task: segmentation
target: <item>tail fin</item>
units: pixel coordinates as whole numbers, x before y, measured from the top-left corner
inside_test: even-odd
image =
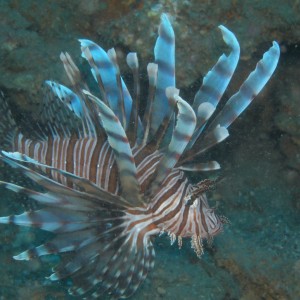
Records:
[[[1,117],[0,128],[0,148],[8,150],[7,149],[11,150],[13,143],[13,141],[18,131],[18,128],[6,101],[4,98],[4,94],[0,91],[0,113]]]

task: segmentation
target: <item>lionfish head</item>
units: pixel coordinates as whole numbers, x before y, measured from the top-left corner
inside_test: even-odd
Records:
[[[204,223],[206,224],[206,236],[204,235],[205,238],[209,240],[221,232],[222,232],[223,228],[223,224],[224,224],[228,223],[224,217],[220,216],[216,213],[216,209],[214,208],[209,207],[206,197],[199,197],[199,201],[203,202],[201,203],[202,207],[204,219]]]
[[[206,179],[196,184],[191,186],[186,195],[184,199],[185,205],[198,212],[193,213],[198,217],[189,221],[192,223],[196,223],[198,227],[198,231],[201,232],[200,236],[205,239],[210,240],[216,235],[223,230],[223,224],[228,223],[225,217],[216,214],[216,208],[210,207],[208,203],[207,196],[207,192],[215,188],[216,182],[212,180]],[[194,232],[190,232],[191,237]]]

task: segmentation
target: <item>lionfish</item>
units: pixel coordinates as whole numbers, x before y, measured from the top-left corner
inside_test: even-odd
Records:
[[[15,260],[28,260],[51,254],[65,254],[59,264],[53,268],[50,280],[71,279],[73,284],[69,291],[71,295],[96,298],[106,292],[117,298],[126,298],[134,293],[153,267],[155,254],[153,244],[154,235],[168,233],[172,244],[177,240],[180,248],[183,238],[191,238],[191,246],[199,257],[203,252],[203,240],[209,241],[222,230],[226,219],[217,215],[208,203],[206,192],[214,186],[214,181],[207,179],[194,184],[188,177],[186,172],[218,170],[220,166],[216,161],[202,162],[197,159],[210,148],[228,137],[228,127],[244,110],[269,80],[277,65],[280,52],[279,45],[275,41],[237,92],[232,96],[218,113],[214,113],[221,98],[230,81],[239,60],[240,48],[235,35],[224,26],[219,26],[224,40],[231,51],[228,55],[222,54],[216,64],[203,79],[203,83],[191,104],[181,98],[175,86],[175,38],[173,29],[167,15],[163,13],[154,50],[155,63],[148,63],[147,70],[149,85],[147,104],[142,108],[137,53],[128,53],[126,61],[133,74],[133,97],[129,92],[121,76],[115,49],[106,51],[92,41],[85,39],[79,40],[83,58],[87,60],[99,91],[92,93],[69,53],[61,53],[60,57],[70,83],[70,88],[52,81],[46,81],[47,91],[42,103],[41,122],[37,121],[35,134],[31,136],[20,131],[4,99],[0,103],[2,119],[0,130],[5,151],[1,151],[1,159],[40,186],[42,191],[2,181],[2,186],[16,193],[23,193],[38,203],[42,207],[19,214],[0,218],[0,223],[35,227],[55,234],[52,240],[14,256]]]

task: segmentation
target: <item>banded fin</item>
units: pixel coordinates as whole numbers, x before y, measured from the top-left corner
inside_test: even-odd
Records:
[[[3,156],[0,156],[1,161],[2,160],[14,168],[19,168],[22,173],[29,178],[38,184],[42,187],[54,194],[63,195],[71,199],[74,197],[80,198],[80,204],[85,205],[84,199],[95,202],[95,205],[98,205],[98,199],[105,202],[109,208],[109,204],[119,207],[121,210],[132,205],[121,197],[110,193],[100,188],[93,184],[89,181],[83,178],[59,169],[39,163],[25,155],[18,153],[19,152],[10,153],[2,151]],[[53,171],[65,176],[73,182],[75,186],[77,186],[84,191],[84,192],[71,188],[69,188],[53,180],[48,177],[41,174],[17,162],[17,161],[34,164],[33,165],[51,169]],[[61,205],[68,203],[62,199]]]
[[[165,117],[171,113],[168,103],[168,99],[165,93],[166,88],[171,86],[175,86],[175,35],[171,24],[166,14],[162,14],[161,21],[158,32],[159,35],[156,42],[154,50],[155,62],[158,66],[157,79],[157,83],[155,97],[153,104],[153,108],[151,116],[151,129],[152,135],[155,133]]]
[[[218,143],[224,140],[229,134],[226,128],[228,128],[234,121],[247,107],[268,81],[275,70],[278,63],[280,52],[279,45],[275,42],[273,42],[273,46],[264,54],[262,59],[257,64],[255,69],[248,77],[242,85],[237,93],[232,96],[227,102],[223,108],[208,126],[203,137],[198,139],[204,128],[205,124],[201,127],[197,127],[190,143],[187,148],[188,149],[178,164],[182,165],[193,158],[195,155],[199,155]],[[202,107],[200,103],[199,108]]]
[[[56,198],[52,204],[49,192],[45,195],[47,199],[41,200],[42,194],[11,184],[3,183],[8,188],[16,192],[24,192],[37,198],[41,203],[46,204],[46,208],[32,212],[26,212],[20,215],[0,218],[0,223],[12,223],[18,225],[35,227],[60,234],[49,242],[23,252],[13,258],[20,260],[27,260],[44,255],[56,253],[68,252],[73,251],[75,255],[71,262],[65,263],[55,269],[55,273],[50,276],[50,280],[56,280],[65,276],[78,276],[78,271],[82,268],[88,268],[88,274],[92,273],[90,269],[93,269],[95,264],[94,255],[99,255],[103,249],[110,257],[113,253],[108,251],[108,246],[104,247],[104,245],[109,245],[108,241],[121,238],[125,220],[123,211],[116,205],[109,206],[98,197],[94,198],[89,195],[60,185],[48,179],[47,184],[40,184],[46,188],[50,188]],[[36,173],[11,160],[11,164],[24,169],[25,172],[29,172],[37,178],[31,177],[33,179],[42,179],[42,175]],[[90,203],[91,209],[87,215],[86,209]],[[78,201],[74,200],[76,196],[81,197]],[[61,199],[62,203],[56,202],[57,198]],[[55,191],[51,188],[56,187]],[[119,248],[113,248],[112,251]],[[86,205],[85,209],[82,208]]]
[[[21,165],[13,159],[28,163],[35,164],[34,160],[17,153],[2,153],[7,155],[1,158],[14,167],[21,168],[25,175],[32,179],[45,188],[50,190],[42,200],[43,194],[11,184],[3,183],[9,189],[15,192],[23,192],[46,206],[47,208],[32,212],[26,212],[20,215],[0,218],[0,223],[13,223],[17,225],[35,227],[60,234],[49,242],[27,250],[15,256],[15,260],[27,260],[49,254],[67,252],[72,252],[72,257],[55,267],[49,279],[54,280],[71,277],[75,285],[69,292],[82,295],[89,289],[94,297],[107,290],[118,297],[128,296],[134,292],[145,278],[148,272],[153,266],[154,253],[153,246],[148,237],[143,237],[138,244],[139,249],[134,250],[136,246],[136,240],[129,240],[124,230],[126,219],[124,214],[117,205],[109,207],[98,197],[94,198],[89,194],[65,187],[34,171]],[[94,209],[87,214],[88,206],[82,207],[91,203],[91,210],[94,204]],[[75,195],[81,198],[76,203]],[[95,202],[89,202],[92,198]]]
[[[9,190],[14,191],[12,192],[24,194],[41,204],[48,206],[55,207],[61,207],[65,209],[77,209],[81,211],[91,212],[95,210],[95,206],[99,203],[94,199],[88,199],[82,200],[82,194],[71,193],[67,193],[67,195],[62,194],[58,194],[50,192],[43,193],[39,192],[14,184],[2,181],[0,181],[0,186],[2,186]],[[70,195],[73,194],[73,196]]]
[[[96,226],[95,228],[88,228],[80,231],[76,231],[72,232],[62,233],[58,235],[50,241],[33,248],[27,250],[13,257],[16,260],[26,260],[26,261],[46,255],[63,253],[73,251],[77,251],[81,248],[91,243],[95,240],[99,230]]]
[[[80,99],[72,90],[67,87],[52,81],[47,80],[45,83],[47,85],[52,89],[53,94],[75,114],[78,118],[82,118],[83,116],[83,109],[82,104]],[[55,117],[54,112],[50,112],[52,113],[51,118]]]
[[[200,163],[188,163],[184,164],[179,167],[180,170],[193,172],[208,171],[212,171],[217,170],[221,168],[219,163],[215,161],[208,161],[210,162]]]
[[[125,114],[124,99],[124,92],[122,86],[122,81],[119,66],[117,60],[117,56],[116,52],[114,48],[112,48],[107,51],[107,54],[109,58],[113,64],[115,68],[116,77],[116,81],[119,94],[118,97],[118,101],[117,106],[119,109],[118,116],[119,114],[119,119],[123,127],[123,128],[127,128],[127,122]],[[133,109],[132,107],[131,112],[132,114]]]
[[[126,218],[123,212],[106,208],[106,206],[102,206],[98,198],[98,204],[94,209],[94,213],[88,213],[76,210],[52,207],[37,211],[22,214],[17,216],[0,218],[0,223],[13,223],[17,225],[36,227],[60,234],[49,242],[27,250],[15,256],[14,259],[19,260],[28,260],[45,255],[52,254],[72,252],[72,256],[66,256],[67,261],[63,261],[53,269],[53,274],[48,278],[54,281],[64,278],[71,277],[75,285],[70,290],[71,294],[83,295],[91,289],[94,295],[98,294],[97,289],[101,286],[101,293],[113,287],[112,293],[121,297],[127,292],[133,293],[141,282],[145,279],[146,274],[153,265],[154,253],[152,244],[148,238],[142,238],[142,244],[138,244],[141,249],[136,249],[135,241],[128,237],[127,233],[124,234],[124,228],[126,224]],[[134,270],[137,273],[130,273]]]
[[[177,163],[190,139],[194,131],[196,123],[196,116],[193,110],[188,103],[181,98],[178,94],[179,90],[172,88],[167,88],[166,94],[168,98],[176,102],[178,109],[176,124],[167,150],[163,157],[158,164],[154,175],[154,180],[151,184],[150,190],[152,195],[154,193]]]
[[[72,86],[76,88],[78,91],[78,89],[82,84],[83,80],[82,80],[80,72],[77,66],[76,65],[68,52],[64,53],[62,52],[60,55],[60,59],[62,62],[67,76]]]
[[[86,59],[90,63],[91,71],[96,81],[102,88],[103,98],[106,99],[110,107],[118,117],[122,121],[122,112],[118,105],[120,102],[120,91],[117,82],[118,75],[114,64],[111,59],[105,51],[99,46],[93,42],[89,40],[84,39],[80,39],[79,41],[81,45],[82,57]],[[127,125],[129,121],[132,103],[132,100],[127,88],[122,78],[120,78],[121,82],[122,91],[121,91],[124,98],[124,105],[126,117]]]
[[[198,150],[196,155],[198,155],[206,151],[212,147],[216,144],[221,142],[226,139],[229,135],[229,133],[227,129],[218,125],[214,130],[209,132],[197,145]]]
[[[113,226],[109,230],[97,235],[97,239],[75,251],[74,255],[72,259],[61,263],[53,269],[53,274],[48,278],[54,281],[69,277],[73,278],[73,286],[69,290],[70,294],[76,296],[88,296],[94,298],[100,297],[104,292],[108,292],[117,298],[124,298],[130,296],[138,287],[141,282],[145,279],[148,272],[153,266],[153,262],[155,253],[150,239],[141,237],[141,243],[134,244],[130,236],[122,230],[122,226]]]
[[[81,120],[82,129],[84,137],[92,137],[96,136],[97,131],[91,117],[92,112],[91,111],[83,99],[84,95],[79,88],[79,91],[82,97],[79,96],[70,89],[60,84],[54,83],[56,82],[46,81],[46,83],[51,87],[54,94],[61,102]],[[64,133],[66,125],[73,119],[67,114],[65,116],[65,110],[59,110],[52,113],[50,127],[54,124],[56,128],[60,128]],[[49,114],[48,109],[46,109],[46,114]],[[70,137],[70,132],[65,136]],[[98,124],[97,120],[96,118],[96,124]]]
[[[75,278],[74,287],[70,288],[70,293],[75,296],[82,296],[88,293],[92,293],[91,296],[97,298],[107,291],[113,294],[113,296],[118,298],[121,297],[123,298],[128,297],[138,288],[139,284],[143,281],[148,272],[153,266],[154,252],[152,244],[147,238],[142,246],[138,248],[131,243],[130,239],[125,236],[121,241],[113,240],[110,246],[103,249],[100,253],[100,261],[96,263],[100,265],[95,268],[95,271],[83,277],[83,275],[78,282]],[[113,255],[109,254],[112,249],[116,250]],[[118,243],[118,246],[113,245]]]
[[[139,110],[140,93],[139,72],[139,65],[137,55],[137,54],[132,52],[127,55],[126,60],[128,65],[132,71],[133,75],[134,83],[134,93],[135,97],[133,98],[133,102],[131,112],[130,120],[128,126],[128,138],[132,147],[135,145],[137,141],[138,132],[138,128],[141,129],[141,126],[138,114]]]
[[[136,291],[139,286],[146,278],[149,272],[153,269],[154,265],[155,252],[154,247],[151,241],[148,241],[146,245],[145,240],[143,249],[142,247],[143,253],[139,256],[143,258],[139,260],[139,264],[135,263],[135,268],[133,272],[131,272],[132,274],[131,281],[129,281],[130,277],[127,278],[127,287],[125,291],[123,293],[123,289],[117,288],[117,290],[118,296],[122,296],[122,292],[124,296],[125,297],[129,297]]]
[[[153,107],[153,103],[155,95],[156,87],[157,83],[157,79],[158,65],[154,63],[150,63],[147,65],[147,69],[149,84],[148,98],[147,105],[144,115],[143,122],[144,133],[142,142],[142,146],[146,145],[148,141],[151,126],[151,122],[150,121],[152,118]]]
[[[83,125],[87,126],[88,134],[90,136],[97,136],[98,138],[102,137],[103,132],[101,127],[99,123],[98,116],[97,108],[93,104],[92,102],[87,101],[86,97],[82,91],[83,89],[88,90],[88,86],[83,79],[79,70],[69,53],[60,53],[60,58],[64,66],[65,71],[68,78],[70,82],[72,87],[77,95],[77,103],[71,102],[73,103],[65,103],[71,110],[74,110],[73,106],[76,104],[76,106],[81,106],[83,116],[78,116],[85,121]]]
[[[196,93],[192,107],[197,113],[197,127],[189,144],[187,149],[191,148],[205,128],[206,123],[215,110],[227,87],[233,75],[239,60],[240,50],[239,44],[234,34],[224,26],[220,25],[219,28],[221,31],[223,39],[227,45],[232,49],[229,55],[222,54],[215,65],[206,75],[203,79],[203,82],[198,92]]]
[[[140,186],[137,179],[137,172],[131,148],[128,139],[124,130],[118,118],[110,108],[97,98],[88,92],[84,91],[88,97],[96,103],[99,107],[102,124],[105,130],[107,137],[109,143],[114,152],[115,157],[119,172],[120,179],[122,191],[122,195],[123,195],[125,199],[131,199],[132,205],[139,206],[144,203],[141,197],[140,190]]]
[[[236,68],[237,64],[239,60],[240,50],[239,44],[234,34],[230,31],[224,26],[220,24],[219,28],[221,31],[224,42],[231,48],[231,53],[227,56],[224,54],[222,54],[215,65],[206,75],[203,79],[203,83],[199,90],[196,94],[194,99],[193,106],[192,106],[196,112],[201,103],[208,102],[212,104],[215,108],[217,106],[229,83]]]
[[[188,161],[192,160],[194,157],[199,155],[203,153],[214,146],[215,145],[221,142],[226,139],[229,135],[229,133],[227,129],[218,125],[217,127],[207,133],[203,138],[204,139],[198,139],[195,144],[193,148],[186,152],[183,157],[179,162],[179,166],[183,165]]]
[[[81,117],[83,113],[81,102],[78,96],[68,88],[55,82],[47,80],[49,81],[45,81],[44,89],[44,95],[40,110],[40,117],[42,124],[48,128],[53,136],[63,133],[64,137],[69,137],[73,131],[79,136],[83,135],[83,130],[82,124]]]
[[[153,134],[150,138],[150,140],[146,146],[145,149],[149,153],[153,152],[157,150],[160,150],[167,147],[171,140],[173,131],[174,129],[174,119],[176,107],[176,100],[174,99],[174,95],[179,94],[179,90],[174,87],[168,87],[166,90],[166,95],[168,99],[169,108],[169,112],[164,118],[158,129],[155,134]]]
[[[274,41],[272,47],[268,51],[264,53],[263,58],[258,62],[254,71],[250,73],[248,77],[242,85],[237,93],[232,96],[227,102],[222,110],[216,117],[212,123],[210,124],[209,128],[213,128],[219,125],[226,128],[230,126],[233,121],[245,110],[255,97],[262,89],[268,81],[275,70],[278,63],[279,58],[280,54],[280,49],[278,44]]]
[[[212,116],[215,111],[216,107],[214,106],[209,102],[203,102],[198,106],[197,113],[197,125],[192,137],[189,143],[186,148],[186,150],[191,149],[194,144],[199,137],[200,135],[203,131],[205,127],[207,122],[211,116]]]
[[[105,234],[98,236],[96,240],[92,243],[87,245],[78,251],[77,253],[75,252],[73,257],[70,260],[64,261],[52,269],[53,273],[49,277],[50,280],[55,281],[74,276],[76,279],[76,273],[84,273],[85,269],[92,273],[97,264],[97,260],[99,260],[99,255],[101,255],[103,251],[103,245],[106,244],[105,239]],[[111,237],[109,233],[107,238]]]
[[[0,217],[0,223],[5,224],[14,224],[20,226],[39,228],[46,231],[57,233],[73,232],[85,229],[90,227],[96,223],[100,223],[95,218],[85,212],[74,210],[70,210],[59,207],[60,208],[48,207],[50,208],[27,212],[17,215],[6,216],[4,217]]]

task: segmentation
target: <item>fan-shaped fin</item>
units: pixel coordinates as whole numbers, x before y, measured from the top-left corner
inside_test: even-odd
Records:
[[[99,298],[104,292],[108,291],[116,298],[125,298],[130,296],[138,287],[142,281],[144,281],[148,272],[154,265],[153,261],[155,255],[152,243],[151,242],[148,237],[141,238],[142,242],[139,246],[132,244],[132,240],[127,236],[126,236],[112,240],[108,247],[103,247],[99,252],[99,254],[95,260],[92,273],[82,269],[82,273],[74,274],[74,286],[69,291],[72,295],[79,296],[90,295],[94,298]]]
[[[116,195],[110,193],[98,187],[86,179],[79,177],[75,175],[59,169],[49,166],[40,163],[32,159],[27,156],[17,152],[10,153],[2,151],[3,156],[0,156],[0,158],[14,168],[19,168],[23,173],[26,176],[38,184],[51,192],[55,194],[62,195],[69,197],[77,197],[82,198],[81,201],[84,205],[84,199],[97,202],[94,204],[98,205],[97,199],[113,205],[119,207],[119,209],[124,209],[124,207],[133,206],[123,198]],[[77,186],[85,191],[85,193],[75,189],[69,188],[47,177],[40,174],[33,170],[22,165],[14,160],[17,160],[26,163],[30,163],[38,167],[48,168],[65,176],[69,179],[74,183],[75,187]]]
[[[140,257],[139,261],[136,260],[135,264],[135,269],[130,273],[131,277],[129,275],[127,278],[123,275],[124,283],[128,285],[125,290],[121,283],[117,288],[117,295],[124,297],[129,297],[136,291],[139,286],[145,279],[148,273],[154,266],[154,261],[155,253],[153,245],[151,241],[147,241],[147,239],[144,239],[144,247],[140,251]],[[125,269],[128,269],[127,265]]]
[[[121,246],[121,242],[125,239],[122,233],[123,226],[122,225],[122,218],[117,218],[110,223],[109,229],[105,228],[100,230],[93,242],[89,244],[84,246],[74,253],[74,256],[70,260],[64,261],[54,268],[53,269],[53,274],[48,278],[54,281],[69,277],[76,276],[80,276],[80,273],[84,273],[84,270],[89,270],[88,275],[93,274],[93,270],[98,267],[97,259],[101,257],[99,263],[101,272],[104,267],[105,269],[105,264],[112,255]]]

